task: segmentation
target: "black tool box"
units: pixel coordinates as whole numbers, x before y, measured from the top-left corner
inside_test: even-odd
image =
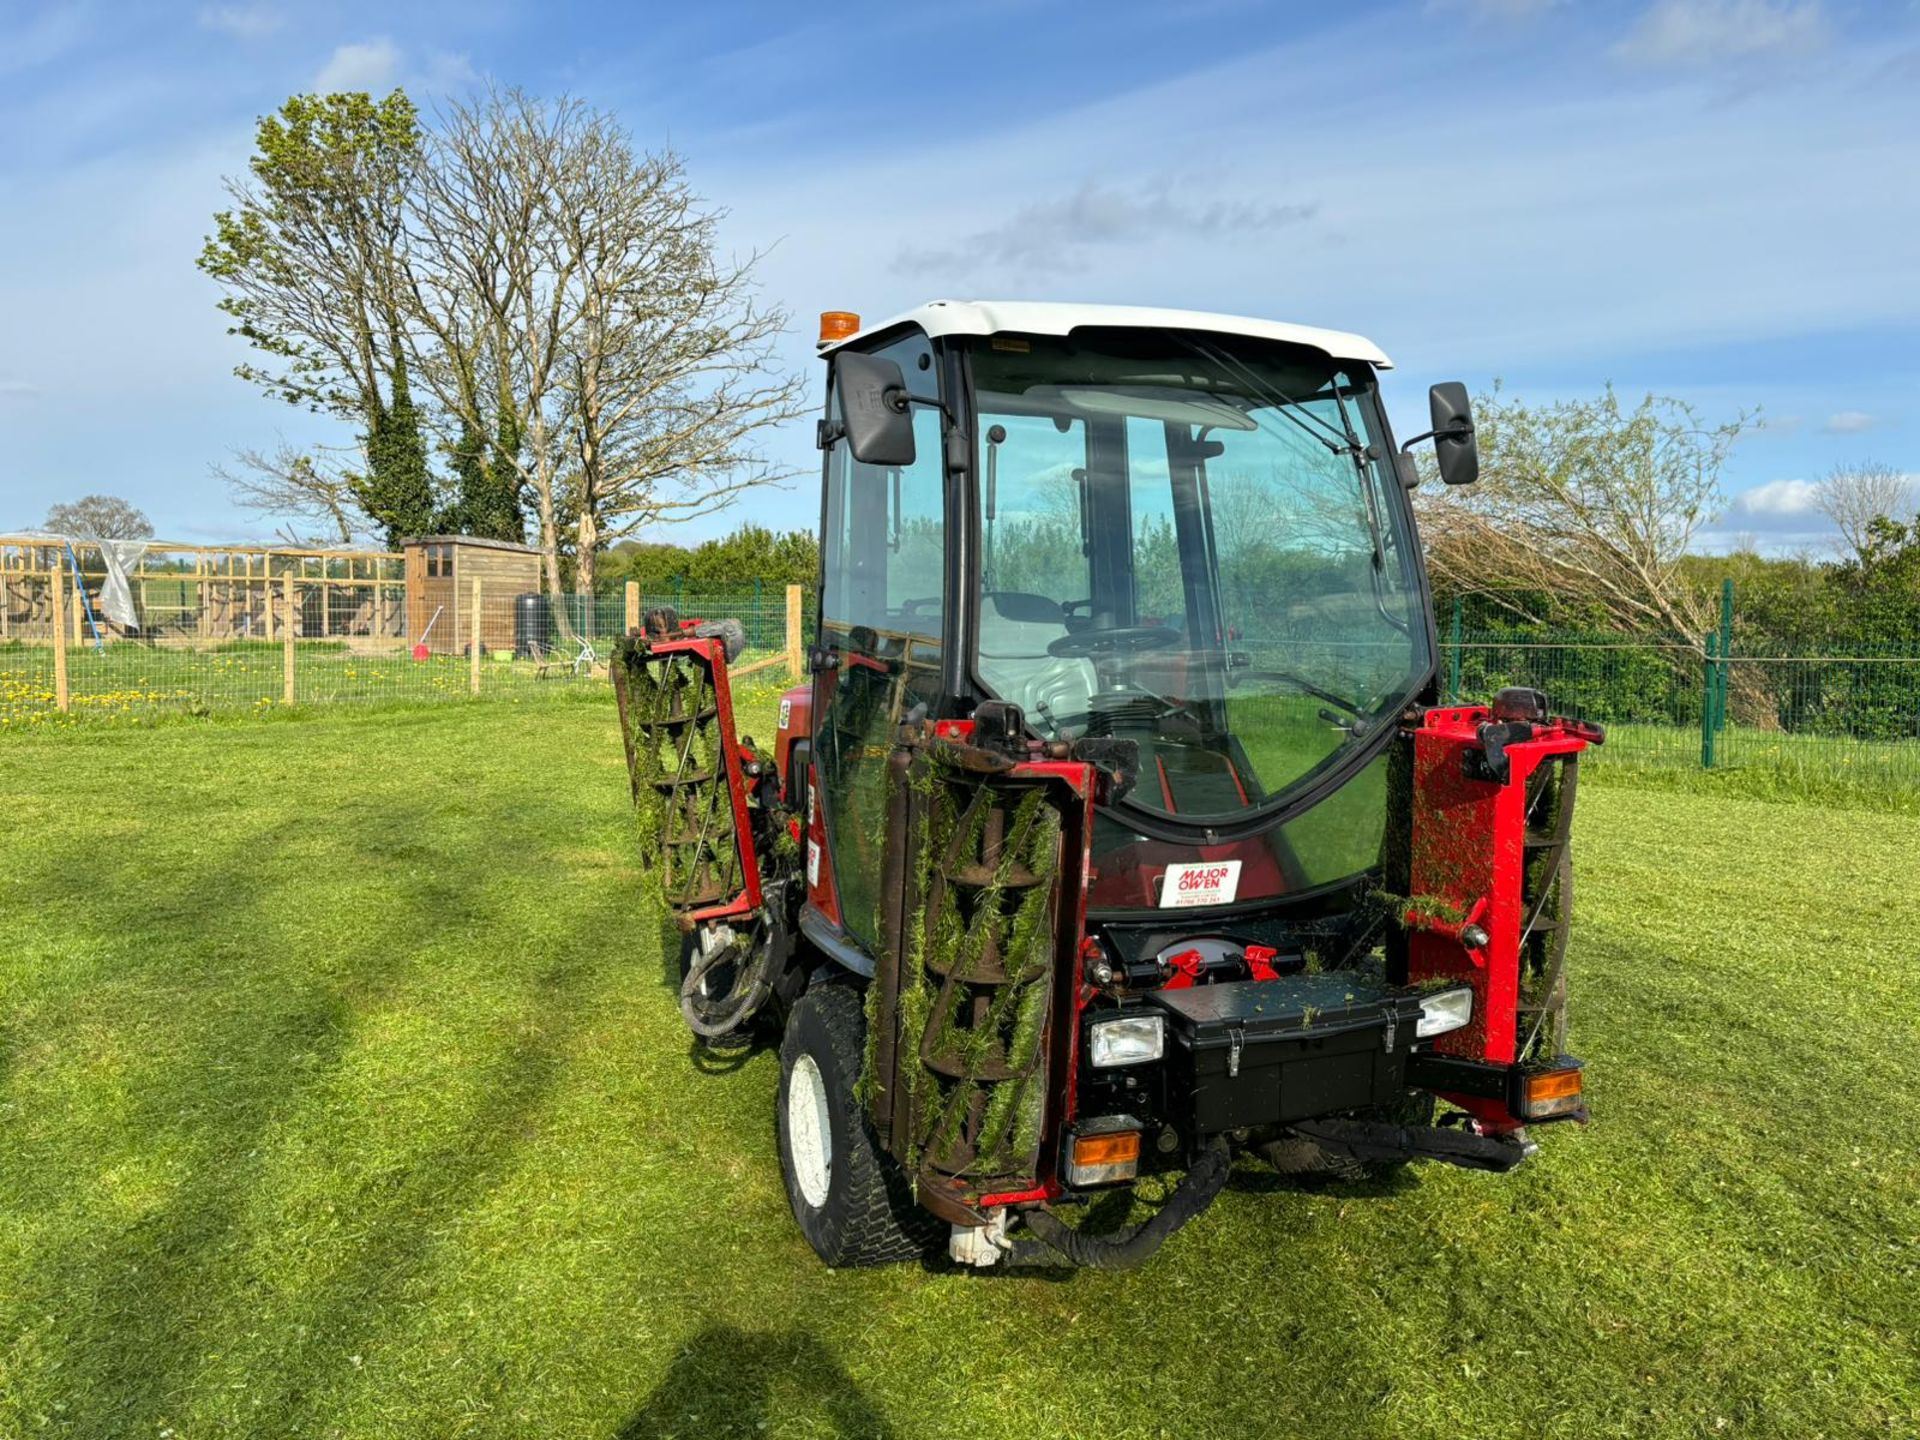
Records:
[[[1200,1135],[1286,1122],[1394,1101],[1401,1093],[1405,1063],[1422,1009],[1417,995],[1392,990],[1361,972],[1335,972],[1157,990],[1147,998],[1166,1012],[1169,1094],[1180,1094],[1183,1080],[1192,1098],[1195,1128]]]

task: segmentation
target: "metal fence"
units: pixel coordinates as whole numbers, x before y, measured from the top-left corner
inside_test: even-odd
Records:
[[[107,622],[67,571],[54,567],[30,609],[16,604],[0,644],[0,734],[73,716],[142,717],[168,713],[265,712],[283,706],[482,698],[542,699],[580,693],[602,696],[612,642],[641,625],[650,609],[670,606],[681,620],[737,620],[747,638],[735,674],[798,675],[810,608],[801,586],[744,588],[724,593],[644,592],[636,585],[593,597],[491,592],[481,582],[463,586],[429,613],[417,613],[398,584],[385,588],[288,573],[238,589],[229,577],[183,575],[168,581],[156,623],[131,628]]]
[[[286,552],[170,560],[135,577],[141,625],[127,628],[106,620],[94,588],[100,578],[34,540],[0,550],[0,734],[70,716],[140,717],[171,712],[267,711],[284,706],[483,697],[542,698],[584,692],[604,671],[611,643],[663,606],[684,620],[737,620],[748,644],[736,670],[798,677],[810,635],[813,605],[802,588],[747,581],[726,590],[627,586],[607,594],[551,598],[515,587],[459,582],[426,614],[390,557]],[[1442,688],[1448,701],[1482,701],[1507,685],[1545,690],[1556,711],[1605,722],[1610,734],[1596,764],[1743,771],[1775,778],[1792,788],[1852,790],[1920,797],[1920,651],[1739,654],[1729,592],[1719,628],[1700,639],[1568,633],[1505,624],[1466,629],[1458,603],[1442,613]]]
[[[1442,635],[1444,689],[1450,701],[1481,701],[1508,685],[1526,685],[1545,691],[1555,711],[1604,722],[1609,738],[1594,763],[1751,772],[1778,779],[1784,787],[1920,793],[1920,652],[1788,655],[1725,655],[1720,632],[1694,642],[1524,631],[1463,632],[1456,626]]]

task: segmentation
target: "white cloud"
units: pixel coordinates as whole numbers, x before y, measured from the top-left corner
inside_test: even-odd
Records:
[[[1074,295],[1266,315],[1368,333],[1410,370],[1515,374],[1533,363],[1593,365],[1589,356],[1723,345],[1860,324],[1920,323],[1920,290],[1912,285],[1912,235],[1920,230],[1920,190],[1885,182],[1908,166],[1920,96],[1822,73],[1804,90],[1763,92],[1742,106],[1703,108],[1692,90],[1585,94],[1559,74],[1462,90],[1422,82],[1460,53],[1443,42],[1421,54],[1381,57],[1376,82],[1400,102],[1386,109],[1355,93],[1344,57],[1375,48],[1385,22],[1357,24],[1111,98],[898,153],[879,146],[842,157],[835,174],[845,193],[888,197],[867,223],[850,229],[805,174],[739,159],[708,172],[743,244],[783,237],[762,271],[769,289],[804,311],[824,290],[849,307],[884,314],[956,288],[1013,298],[1061,298],[1063,268]],[[1174,225],[1134,221],[1132,235],[1078,243],[1069,220],[1113,201],[1129,217],[1152,199],[1131,176],[1177,174],[1207,202],[1312,201],[1312,222],[1235,235],[1228,244]],[[1339,144],[1303,145],[1261,109],[1275,85],[1339,133]],[[1429,155],[1473,155],[1472,184]],[[1778,175],[1795,176],[1796,205],[1780,206]],[[1049,245],[1071,247],[1072,266],[1047,268]],[[1229,159],[1220,159],[1223,127],[1238,136]],[[1854,216],[1843,237],[1830,222],[1836,212]],[[1181,164],[1222,167],[1203,179]],[[1017,233],[1037,221],[1045,242]]]
[[[1551,10],[1563,7],[1569,0],[1428,0],[1427,9],[1433,13],[1464,12],[1477,21],[1496,23],[1509,23],[1530,20]]]
[[[257,39],[278,31],[285,22],[285,15],[270,4],[229,4],[204,6],[198,13],[198,23],[204,28],[228,34],[241,39]]]
[[[1734,497],[1729,514],[1733,516],[1797,516],[1815,513],[1818,488],[1816,482],[1798,479],[1783,479],[1765,483],[1747,490]]]
[[[11,75],[50,65],[69,56],[89,39],[88,15],[82,6],[50,7],[24,25],[0,27],[0,75]]]
[[[1828,418],[1822,428],[1829,434],[1857,434],[1872,428],[1876,422],[1874,415],[1858,410],[1849,410],[1836,413]]]
[[[1697,533],[1694,548],[1708,554],[1752,548],[1767,554],[1822,554],[1828,549],[1836,533],[1831,523],[1814,504],[1818,483],[1800,479],[1781,479],[1757,485],[1734,495],[1726,513]]]
[[[40,394],[39,387],[29,382],[14,380],[0,380],[0,397],[31,397]]]
[[[1824,46],[1830,34],[1820,0],[1655,0],[1614,52],[1623,59],[1648,66],[1702,66],[1779,54],[1802,54]]]
[[[391,84],[399,71],[402,57],[399,48],[389,39],[382,37],[367,42],[347,44],[336,48],[313,82],[314,90],[321,93],[381,90]]]
[[[421,88],[429,93],[437,94],[474,87],[480,82],[480,75],[466,52],[436,51],[429,55],[424,72],[420,77]]]
[[[983,273],[1031,275],[1079,271],[1087,268],[1089,247],[1137,247],[1168,238],[1190,240],[1236,236],[1257,237],[1313,218],[1313,204],[1276,204],[1240,199],[1209,198],[1189,181],[1179,194],[1167,180],[1128,190],[1084,180],[1064,199],[1038,201],[1017,209],[1001,224],[966,235],[954,247],[906,247],[893,265],[899,273],[978,276]]]

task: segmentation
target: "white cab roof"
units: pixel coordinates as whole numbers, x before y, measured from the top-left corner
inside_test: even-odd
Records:
[[[1369,340],[1350,333],[1267,320],[1187,310],[1135,306],[1016,301],[935,300],[876,324],[867,326],[847,340],[824,348],[824,354],[902,324],[915,324],[931,337],[1012,333],[1065,336],[1076,329],[1089,326],[1187,330],[1254,337],[1316,348],[1337,359],[1360,361],[1379,368],[1391,368],[1391,360]]]

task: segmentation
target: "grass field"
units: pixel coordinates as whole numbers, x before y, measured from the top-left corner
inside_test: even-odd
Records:
[[[71,724],[138,723],[185,714],[260,712],[281,707],[284,696],[284,649],[277,641],[231,641],[210,649],[151,647],[122,641],[99,650],[79,645],[68,652],[71,711],[64,716],[55,709],[54,661],[49,647],[0,642],[0,732]],[[420,662],[397,646],[369,653],[343,642],[321,640],[296,644],[295,700],[301,706],[468,699],[471,694],[472,664],[466,654],[432,654]],[[569,658],[544,667],[526,658],[484,658],[479,669],[482,696],[530,700],[551,698],[579,685],[601,696],[605,683],[572,671],[573,644],[555,643],[556,652]],[[603,667],[613,641],[604,635],[593,640]],[[757,650],[738,660],[742,666],[767,658],[772,652]]]
[[[1428,1167],[1399,1182],[1303,1190],[1245,1164],[1214,1208],[1133,1275],[964,1275],[937,1267],[834,1274],[818,1266],[788,1217],[772,1143],[773,1053],[718,1068],[695,1061],[665,985],[661,922],[640,903],[610,703],[331,713],[282,723],[59,730],[0,742],[0,1436],[207,1436],[1449,1436],[1911,1436],[1920,1430],[1920,1160],[1915,1141],[1920,817],[1601,783],[1581,795],[1574,1047],[1588,1059],[1594,1125],[1546,1131],[1539,1160],[1506,1179]]]
[[[210,650],[151,648],[127,642],[109,646],[103,653],[81,646],[69,652],[72,710],[56,712],[52,653],[48,647],[0,641],[0,736],[35,729],[164,724],[183,717],[279,714],[283,709],[283,647],[266,641],[234,641]],[[1618,771],[1662,787],[1765,798],[1809,798],[1920,815],[1920,739],[1876,741],[1728,726],[1719,737],[1716,769],[1702,772],[1698,727],[1625,724],[1610,726],[1607,745],[1588,759],[1589,772]],[[299,707],[468,700],[471,686],[470,662],[463,655],[435,655],[420,663],[401,653],[357,654],[341,641],[303,641],[297,646],[296,701]],[[1254,755],[1259,774],[1292,776],[1327,752],[1332,736],[1316,699],[1264,694],[1242,697],[1238,710],[1253,706],[1258,722],[1234,721],[1237,730],[1278,739],[1280,752]],[[551,666],[545,675],[530,661],[486,659],[481,666],[482,697],[523,703],[558,698],[580,689],[598,698],[604,682]],[[752,649],[737,664],[765,660],[776,652]],[[765,638],[765,617],[753,622]],[[597,641],[603,660],[608,640]]]

